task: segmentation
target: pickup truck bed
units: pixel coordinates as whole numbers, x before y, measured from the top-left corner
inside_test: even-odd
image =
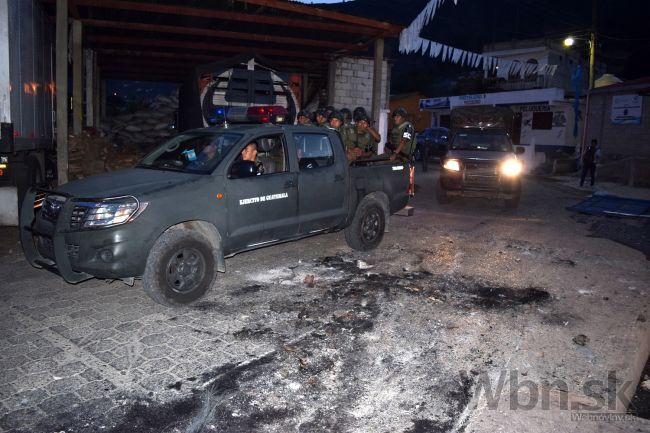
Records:
[[[269,126],[247,125],[221,129],[206,128],[186,132],[153,150],[134,168],[99,175],[66,184],[54,190],[30,190],[22,206],[20,224],[23,249],[31,264],[59,273],[67,282],[74,283],[90,278],[129,279],[142,276],[144,289],[156,301],[170,306],[191,302],[203,296],[213,285],[217,271],[225,272],[225,258],[243,251],[337,230],[344,230],[350,247],[362,250],[373,249],[381,242],[387,217],[405,206],[408,200],[409,164],[374,158],[349,165],[338,132],[329,129],[307,126]],[[250,142],[257,145],[257,161],[244,161],[242,151]]]

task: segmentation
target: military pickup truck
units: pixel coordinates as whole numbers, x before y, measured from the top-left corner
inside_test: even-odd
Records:
[[[134,278],[142,276],[144,290],[155,302],[170,306],[189,303],[203,296],[214,284],[217,272],[226,272],[225,259],[240,252],[323,233],[344,230],[347,243],[356,250],[371,250],[381,242],[388,216],[404,207],[408,201],[409,168],[407,164],[378,158],[349,163],[338,133],[334,130],[309,126],[240,125],[224,129],[209,128],[187,131],[154,149],[134,168],[107,173],[68,183],[53,190],[30,189],[22,205],[20,219],[21,242],[28,261],[34,266],[58,273],[68,282],[75,283],[91,278],[122,279],[132,284]],[[257,158],[248,161],[243,152],[251,142],[257,145]]]

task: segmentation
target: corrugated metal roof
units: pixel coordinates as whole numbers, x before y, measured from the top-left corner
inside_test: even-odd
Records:
[[[85,48],[91,48],[97,52],[103,78],[172,81],[178,82],[185,78],[195,65],[218,61],[245,52],[252,52],[264,56],[283,69],[306,72],[323,71],[330,59],[356,52],[365,52],[374,40],[385,37],[397,37],[402,27],[394,24],[346,14],[285,0],[69,0],[69,16],[83,22],[83,42]],[[54,17],[56,10],[56,0],[42,0],[49,14]]]

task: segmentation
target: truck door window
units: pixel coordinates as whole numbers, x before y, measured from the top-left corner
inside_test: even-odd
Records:
[[[245,145],[239,149],[239,153],[229,170],[229,174],[230,178],[237,178],[254,176],[269,175],[288,171],[286,144],[281,136],[266,136],[247,141]],[[249,159],[245,160],[244,153],[249,145],[254,145],[257,152],[254,163]]]
[[[255,140],[256,141],[258,153],[257,160],[264,165],[264,174],[272,174],[287,171],[287,154],[285,144],[281,136],[273,136],[271,137],[261,137]]]
[[[304,134],[293,134],[294,142],[296,147],[300,170],[312,169],[325,167],[333,165],[334,161],[334,155],[332,145],[327,135],[314,133],[306,133]]]

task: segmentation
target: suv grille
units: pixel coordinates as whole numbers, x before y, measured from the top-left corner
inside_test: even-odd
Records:
[[[498,187],[499,182],[498,167],[493,161],[466,161],[464,164],[464,184],[469,187],[490,188]]]

